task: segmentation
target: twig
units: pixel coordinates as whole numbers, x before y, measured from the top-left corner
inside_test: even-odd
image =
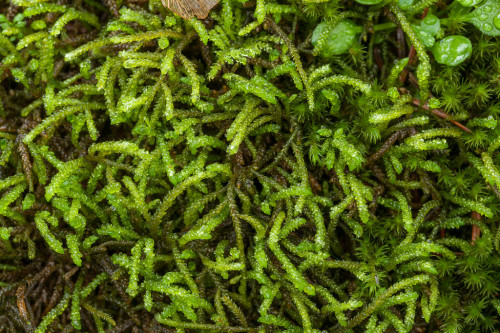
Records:
[[[477,225],[473,225],[472,227],[471,244],[474,245],[476,240],[479,239],[481,231],[479,227]],[[476,220],[480,221],[481,220],[481,216],[479,213],[474,211],[474,212],[471,213],[471,217]]]
[[[436,115],[453,123],[453,124],[466,132],[471,133],[472,131],[454,119],[444,111],[439,109],[430,109],[427,102],[423,105],[420,105],[420,100],[415,98],[413,100],[413,104],[422,108],[430,111]]]
[[[453,124],[466,132],[471,133],[472,131],[468,128],[452,118],[451,116],[444,111],[440,109],[430,109],[430,108],[427,102],[423,105],[419,105],[421,104],[419,99],[414,98],[412,103],[416,106],[420,107],[423,109],[430,111],[436,115],[451,122]],[[408,93],[408,90],[402,87],[398,90],[402,93]]]

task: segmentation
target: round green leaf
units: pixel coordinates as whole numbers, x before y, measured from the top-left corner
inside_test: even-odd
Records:
[[[372,5],[377,4],[383,1],[384,0],[354,0],[357,2],[364,5]]]
[[[414,30],[424,46],[427,48],[431,48],[434,44],[435,42],[435,38],[429,33],[423,30],[420,26],[412,25],[413,30]]]
[[[398,1],[398,5],[401,9],[405,10],[409,8],[413,5],[414,0],[400,0]]]
[[[469,7],[476,6],[482,2],[484,0],[458,0],[458,1],[461,5],[465,7]]]
[[[432,49],[432,52],[437,62],[449,66],[455,66],[461,63],[467,59],[471,54],[472,50],[472,46],[470,40],[463,36],[455,35],[457,36],[449,36],[436,43]]]
[[[430,14],[429,14],[422,20],[421,25],[421,29],[427,33],[433,36],[436,36],[440,29],[440,21],[437,16]]]
[[[327,37],[323,47],[319,50],[322,56],[327,57],[344,53],[348,51],[351,46],[355,43],[357,34],[360,28],[355,23],[347,19],[341,21],[332,29]],[[325,30],[328,29],[328,22],[321,22],[315,29],[311,38],[311,43],[315,46]]]

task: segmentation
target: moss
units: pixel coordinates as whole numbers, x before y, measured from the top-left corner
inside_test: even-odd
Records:
[[[205,19],[178,17],[158,0],[11,1],[0,4],[0,317],[0,332],[135,331],[273,332],[496,331],[500,328],[499,275],[500,269],[500,171],[498,109],[500,66],[497,13],[496,1],[376,1],[222,0]],[[443,40],[468,46],[465,51],[442,46]],[[479,23],[483,10],[487,21],[494,29]],[[343,32],[351,38],[339,40]]]

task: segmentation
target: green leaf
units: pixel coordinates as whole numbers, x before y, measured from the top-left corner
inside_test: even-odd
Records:
[[[484,0],[457,0],[462,6],[467,7],[471,7],[476,6],[482,2]]]
[[[497,0],[487,0],[480,5],[472,12],[468,16],[468,21],[474,25],[484,34],[491,36],[500,36],[500,2]],[[470,6],[476,5],[482,1],[476,0],[463,0],[459,2],[473,3]]]
[[[401,9],[405,10],[410,8],[413,4],[415,0],[398,0],[398,5]]]
[[[432,52],[437,62],[444,65],[451,66],[456,66],[463,62],[469,58],[472,52],[472,46],[471,41],[467,38],[463,36],[457,35],[449,36],[436,43],[432,49]]]
[[[357,2],[364,5],[374,5],[382,2],[384,0],[354,0]]]
[[[339,22],[331,29],[329,22],[321,22],[315,29],[311,38],[311,43],[315,46],[317,45],[320,38],[326,38],[321,49],[318,50],[323,57],[333,57],[331,56],[342,54],[348,51],[351,46],[356,42],[356,36],[362,29],[352,21],[347,19]],[[324,32],[328,34],[327,36],[323,36]]]
[[[415,32],[422,43],[426,48],[429,48],[433,46],[435,42],[435,39],[432,34],[428,33],[428,32],[423,30],[420,26],[414,25],[412,25],[412,27]]]
[[[440,21],[438,17],[432,14],[428,14],[422,21],[420,26],[422,31],[423,31],[433,36],[437,35],[440,29]]]

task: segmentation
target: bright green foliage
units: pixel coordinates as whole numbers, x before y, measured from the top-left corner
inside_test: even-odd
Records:
[[[393,11],[401,25],[402,30],[406,33],[419,58],[419,64],[416,71],[417,76],[420,86],[423,100],[427,99],[428,89],[429,89],[428,84],[430,73],[430,61],[424,46],[412,27],[405,14],[399,7],[393,4],[390,9]]]
[[[4,240],[8,240],[12,231],[12,228],[2,227],[0,229],[0,238],[2,238]]]
[[[437,62],[449,66],[455,66],[461,63],[471,56],[472,51],[472,47],[471,43],[469,39],[463,36],[448,36],[435,45],[432,50],[434,56]]]
[[[365,5],[372,5],[377,4],[383,1],[381,0],[355,0],[359,3]]]
[[[469,7],[472,5],[477,7],[470,13],[468,17],[468,21],[473,24],[484,34],[492,36],[500,36],[500,3],[497,2],[499,1],[489,0],[470,3],[464,0],[467,3],[462,3],[462,5]]]
[[[40,233],[47,243],[52,249],[54,251],[60,254],[64,254],[64,250],[61,243],[52,233],[49,229],[47,222],[49,222],[52,226],[57,227],[58,223],[57,219],[48,212],[46,211],[37,213],[35,217],[36,226]]]
[[[428,33],[433,36],[435,36],[438,34],[441,27],[440,21],[438,17],[432,14],[428,14],[422,21],[420,26],[422,30]]]
[[[79,249],[78,240],[77,236],[73,234],[68,234],[66,238],[68,247],[69,250],[74,263],[78,266],[81,266],[82,261],[81,259],[82,255]]]
[[[494,332],[499,330],[500,208],[499,102],[500,90],[500,8],[497,0],[422,1],[338,0],[221,0],[205,19],[182,20],[157,0],[56,1],[50,0],[11,0],[0,5],[0,332],[163,332],[413,332]]]
[[[80,275],[75,285],[72,296],[71,301],[71,315],[70,315],[72,326],[76,329],[81,330],[81,325],[80,302],[80,297],[83,280],[83,275]]]
[[[44,317],[42,321],[38,326],[35,331],[35,333],[42,333],[46,332],[47,329],[50,324],[59,316],[63,313],[67,306],[68,306],[71,295],[70,293],[66,291],[63,296],[59,303]]]
[[[332,28],[330,27],[331,23],[324,22],[318,25],[311,36],[311,43],[315,46],[317,51],[319,51],[322,56],[327,58],[347,52],[354,43],[357,35],[362,30],[350,20],[346,19],[339,22]],[[325,37],[325,41],[320,44],[319,40]],[[317,46],[318,44],[322,45],[320,50]]]

